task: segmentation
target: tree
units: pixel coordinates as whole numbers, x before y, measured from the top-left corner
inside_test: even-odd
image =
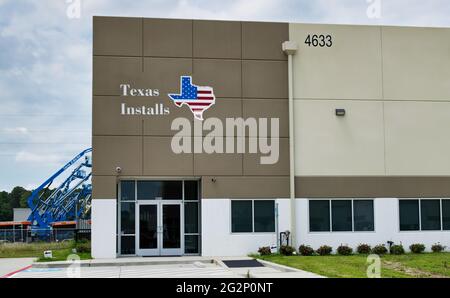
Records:
[[[19,186],[16,186],[11,192],[9,196],[10,198],[10,202],[11,208],[24,208],[28,207],[26,203],[26,200],[31,193],[31,192]]]
[[[13,212],[10,204],[8,192],[4,191],[3,191],[1,192],[0,193],[0,221],[11,221],[13,218]]]

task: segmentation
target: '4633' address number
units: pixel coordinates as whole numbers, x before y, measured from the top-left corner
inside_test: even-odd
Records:
[[[332,47],[333,43],[333,39],[331,35],[318,35],[314,34],[314,35],[309,34],[306,39],[305,42],[309,47]]]

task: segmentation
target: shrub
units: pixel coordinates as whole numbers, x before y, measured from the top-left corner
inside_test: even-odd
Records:
[[[328,255],[330,255],[332,251],[332,247],[325,245],[322,246],[318,249],[316,251],[319,255],[323,256]]]
[[[91,251],[91,243],[88,241],[80,241],[75,243],[75,248],[78,254],[79,253],[90,253]]]
[[[360,254],[370,254],[371,250],[371,246],[367,244],[359,244],[357,247],[357,252]]]
[[[346,245],[340,245],[337,249],[337,253],[340,255],[345,255],[343,256],[351,255],[353,253],[353,249],[350,247]]]
[[[373,254],[382,255],[387,253],[388,251],[384,244],[379,244],[381,245],[376,245],[372,250],[372,252]]]
[[[437,243],[431,246],[431,250],[435,253],[437,253],[441,252],[445,250],[445,246],[444,246],[439,243]]]
[[[421,253],[425,251],[425,245],[420,243],[416,243],[416,244],[409,245],[411,246],[409,247],[411,251],[412,252],[417,254]]]
[[[289,256],[294,255],[292,254],[296,251],[295,250],[292,246],[284,245],[280,247],[280,252],[282,255]]]
[[[310,256],[314,254],[314,249],[307,245],[301,245],[299,248],[299,253],[303,256]]]
[[[266,255],[270,255],[271,254],[271,250],[270,247],[266,246],[267,247],[261,247],[258,249],[258,253],[262,256]]]
[[[392,245],[390,249],[390,253],[394,255],[400,255],[405,253],[405,251],[403,247],[403,245],[399,244],[401,245]]]

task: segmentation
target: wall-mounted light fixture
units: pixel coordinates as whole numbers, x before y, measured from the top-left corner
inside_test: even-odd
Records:
[[[344,109],[336,109],[335,111],[335,115],[341,117],[345,116],[346,114],[346,110]]]

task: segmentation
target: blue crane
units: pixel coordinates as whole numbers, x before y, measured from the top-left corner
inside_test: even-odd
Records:
[[[80,153],[33,191],[27,200],[28,205],[31,210],[31,213],[28,219],[31,222],[32,230],[38,231],[38,234],[44,233],[50,229],[52,223],[62,221],[77,219],[86,215],[90,209],[92,191],[91,176],[92,163],[89,155],[92,151],[92,148],[88,148]],[[46,197],[45,195],[54,181],[59,177],[64,177],[70,167],[74,167],[69,176]]]

